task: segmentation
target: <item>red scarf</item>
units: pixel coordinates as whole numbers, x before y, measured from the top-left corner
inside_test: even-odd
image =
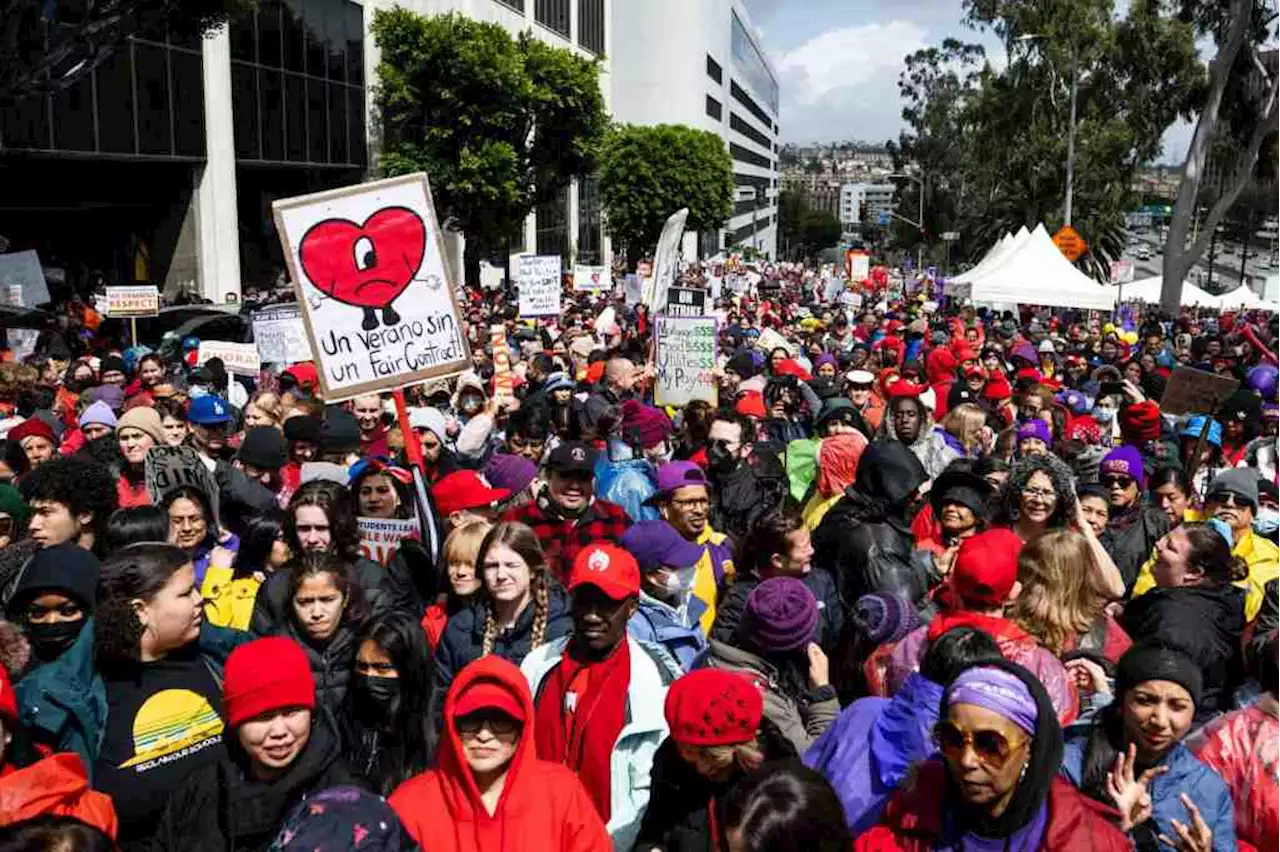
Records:
[[[608,823],[611,811],[610,763],[614,747],[625,723],[630,670],[628,641],[624,638],[610,655],[602,660],[583,663],[572,658],[567,648],[559,663],[548,676],[539,692],[535,714],[535,735],[538,759],[564,764],[578,775],[603,820]],[[577,688],[585,680],[585,690]],[[566,698],[572,692],[574,699]]]

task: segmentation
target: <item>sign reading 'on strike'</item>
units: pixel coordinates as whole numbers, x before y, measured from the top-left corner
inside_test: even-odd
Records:
[[[678,317],[659,315],[655,317],[657,373],[655,400],[658,405],[682,406],[693,400],[704,400],[714,407],[717,403],[716,387],[712,373],[715,368],[717,323],[716,317]]]

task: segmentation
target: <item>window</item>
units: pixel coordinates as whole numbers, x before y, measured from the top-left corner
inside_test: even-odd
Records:
[[[604,0],[578,0],[578,44],[583,48],[597,55],[604,53],[606,44]]]
[[[514,9],[523,14],[525,9],[524,4],[524,0],[496,0],[500,3]]]
[[[570,36],[569,4],[570,0],[535,0],[535,18],[537,22],[566,38]]]
[[[758,209],[758,202],[754,199],[748,199],[746,200],[736,201],[734,208],[733,215],[737,216],[750,213],[754,210]]]
[[[54,145],[58,150],[91,151],[96,150],[94,100],[92,75],[83,75],[73,86],[60,92],[53,97],[53,109]]]
[[[709,95],[705,99],[705,110],[707,116],[717,121],[722,121],[722,104],[714,98]]]
[[[776,114],[778,109],[778,85],[761,52],[736,14],[732,15],[731,39],[731,49],[733,62],[758,95],[764,97],[772,112]],[[770,119],[762,117],[762,121],[768,124]]]
[[[741,162],[747,163],[766,169],[771,167],[771,162],[769,159],[735,143],[729,143],[730,152],[734,160]]]
[[[138,153],[162,155],[172,153],[170,94],[166,49],[149,43],[135,42],[134,54],[137,82],[137,94],[139,106],[138,137]]]
[[[772,126],[772,123],[768,116],[742,88],[736,83],[731,80],[731,84],[730,89],[732,97],[744,106],[759,120],[766,125]]]
[[[762,133],[731,111],[730,116],[730,124],[731,128],[744,135],[761,145],[767,150],[772,150],[771,144],[768,138]]]
[[[132,61],[132,50],[126,45],[120,48],[96,70],[98,105],[101,115],[110,116],[112,120],[99,122],[99,147],[103,153],[130,154],[135,153],[134,134],[134,107]],[[203,95],[192,106],[192,111],[198,113],[203,124]],[[202,84],[195,90],[202,93]],[[13,140],[8,138],[7,143],[13,145]]]
[[[708,54],[706,57],[706,74],[717,83],[722,85],[722,67]]]
[[[601,214],[601,205],[598,180],[592,178],[584,178],[579,181],[578,198],[578,218],[577,263],[596,265],[602,262],[601,249],[602,245],[601,234],[602,219]]]
[[[540,255],[555,255],[566,256],[568,251],[567,215],[568,189],[565,187],[554,192],[549,200],[536,206],[536,252]]]
[[[726,246],[732,246],[745,243],[750,244],[757,233],[765,227],[767,223],[763,219],[753,223],[749,223],[733,231],[728,232],[726,236]]]

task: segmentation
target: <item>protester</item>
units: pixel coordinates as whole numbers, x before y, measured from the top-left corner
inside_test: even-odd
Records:
[[[115,431],[124,463],[117,481],[117,504],[121,508],[149,505],[151,501],[145,482],[145,465],[147,454],[152,448],[165,445],[165,436],[162,422],[155,409],[141,406],[127,410],[120,418]]]
[[[290,565],[288,573],[289,616],[281,633],[292,639],[303,648],[314,678],[317,703],[328,713],[336,716],[346,694],[358,647],[357,632],[368,612],[362,588],[352,580],[350,570],[337,554],[324,551],[309,551],[299,555]]]
[[[103,556],[103,536],[108,519],[117,506],[116,489],[109,472],[98,463],[74,457],[51,460],[21,479],[20,490],[23,499],[31,509],[28,525],[29,537],[40,547],[49,547],[68,541]]]
[[[623,535],[620,545],[636,559],[640,573],[640,588],[636,612],[629,620],[627,628],[630,635],[638,640],[660,644],[675,658],[686,673],[693,668],[708,645],[699,620],[706,606],[694,593],[696,574],[704,549],[687,541],[667,521],[655,520],[636,523]]]
[[[701,547],[702,553],[694,574],[692,590],[704,606],[699,625],[705,633],[714,621],[720,592],[725,581],[735,573],[732,546],[726,534],[713,528],[709,519],[711,504],[711,485],[701,467],[689,461],[670,461],[658,468],[656,492],[650,500],[657,506],[660,516],[686,540]]]
[[[850,835],[843,829],[840,803],[834,792],[821,776],[796,761],[782,761],[767,765],[735,786],[724,805],[723,821],[726,836],[735,852],[772,852],[783,849],[800,848],[817,852],[841,852],[850,848]]]
[[[212,559],[206,570],[200,591],[205,603],[205,617],[211,624],[249,631],[258,591],[269,576],[286,568],[294,555],[285,540],[285,523],[283,513],[277,511],[251,517],[242,528],[238,547],[229,566]]]
[[[10,672],[15,676],[23,677],[36,667],[52,663],[73,646],[93,615],[100,565],[99,561],[93,554],[68,541],[37,551],[29,560],[18,579],[6,608],[7,619],[21,628],[31,647],[31,667]]]
[[[453,529],[445,540],[443,552],[443,561],[449,585],[441,594],[439,599],[426,608],[421,622],[432,653],[438,648],[439,641],[449,619],[470,605],[482,585],[481,574],[477,562],[481,546],[492,525],[483,521],[475,521]]]

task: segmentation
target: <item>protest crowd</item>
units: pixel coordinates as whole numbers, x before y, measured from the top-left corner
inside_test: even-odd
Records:
[[[566,280],[557,316],[521,317],[514,291],[459,287],[455,308],[470,356],[465,370],[334,400],[324,355],[247,374],[200,355],[201,339],[127,340],[79,298],[59,305],[30,353],[0,365],[0,849],[225,851],[776,852],[783,850],[1046,850],[1275,850],[1279,847],[1277,325],[1275,313],[1199,311],[1169,318],[1131,304],[1114,313],[1026,306],[1008,312],[937,298],[925,280],[884,276],[832,287],[830,269],[728,259],[690,264],[675,279],[715,322],[706,346],[661,338],[667,317],[630,288],[579,292]]]

